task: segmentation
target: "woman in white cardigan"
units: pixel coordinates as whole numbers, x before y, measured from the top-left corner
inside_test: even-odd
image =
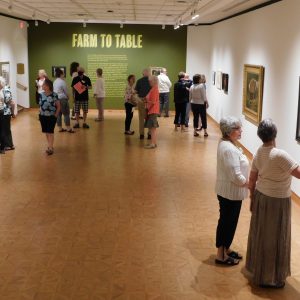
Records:
[[[222,133],[222,138],[219,143],[217,154],[217,171],[216,188],[215,188],[219,202],[220,210],[220,215],[217,228],[216,237],[217,257],[214,263],[230,266],[237,265],[242,257],[239,253],[230,249],[231,244],[233,240],[239,217],[242,201],[248,194],[247,183],[249,164],[248,160],[241,150],[237,145],[237,141],[241,138],[242,129],[241,128],[242,124],[236,117],[225,117],[220,122],[220,129]]]

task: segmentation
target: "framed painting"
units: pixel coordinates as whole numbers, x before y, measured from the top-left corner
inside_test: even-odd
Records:
[[[8,62],[0,62],[0,76],[2,76],[6,81],[6,83],[9,87],[10,85],[10,63]]]
[[[212,84],[215,85],[216,76],[216,72],[214,70],[212,73]]]
[[[64,72],[65,78],[66,76],[66,67],[64,66],[52,66],[52,76],[54,79],[55,75],[55,71],[58,67],[60,69]]]
[[[229,79],[229,75],[225,73],[223,73],[222,76],[222,89],[223,89],[225,94],[228,94],[228,89]]]
[[[161,67],[150,67],[151,75],[157,76],[161,73],[163,68]]]
[[[243,89],[243,113],[248,120],[256,125],[258,125],[261,120],[262,114],[263,95],[264,77],[264,67],[255,65],[244,65]]]
[[[216,87],[221,90],[222,88],[222,73],[221,71],[217,71],[216,74]]]
[[[300,76],[299,78],[299,88],[298,103],[298,110],[297,119],[296,134],[296,139],[299,143],[300,141]]]

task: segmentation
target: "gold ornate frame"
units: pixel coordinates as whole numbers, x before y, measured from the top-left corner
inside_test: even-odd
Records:
[[[262,66],[245,64],[244,66],[243,79],[243,113],[248,121],[252,122],[257,126],[261,120],[262,116],[263,93],[264,79],[264,67]],[[250,84],[252,84],[252,90]]]

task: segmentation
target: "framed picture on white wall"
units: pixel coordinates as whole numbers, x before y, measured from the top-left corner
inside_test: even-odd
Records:
[[[216,74],[216,87],[221,90],[222,88],[222,73],[221,71],[217,71]]]
[[[243,113],[248,121],[252,122],[253,124],[258,125],[261,120],[262,114],[263,95],[264,77],[264,67],[255,65],[244,65],[243,91]]]
[[[298,103],[297,121],[296,132],[296,139],[299,143],[300,141],[300,76],[299,79],[299,88]]]

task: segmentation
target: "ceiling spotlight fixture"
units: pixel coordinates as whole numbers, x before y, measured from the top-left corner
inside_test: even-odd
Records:
[[[199,14],[195,14],[192,16],[192,20],[194,20],[198,18],[199,16]]]
[[[180,26],[177,24],[174,25],[174,30],[177,30]]]
[[[39,25],[38,20],[35,20],[35,26],[37,27]]]
[[[163,24],[162,27],[163,31],[165,28],[165,24]]]
[[[122,22],[120,25],[120,28],[123,28],[124,26]]]
[[[47,19],[46,23],[49,24],[51,23],[50,19]]]
[[[86,28],[87,26],[86,22],[83,22],[83,27]]]

